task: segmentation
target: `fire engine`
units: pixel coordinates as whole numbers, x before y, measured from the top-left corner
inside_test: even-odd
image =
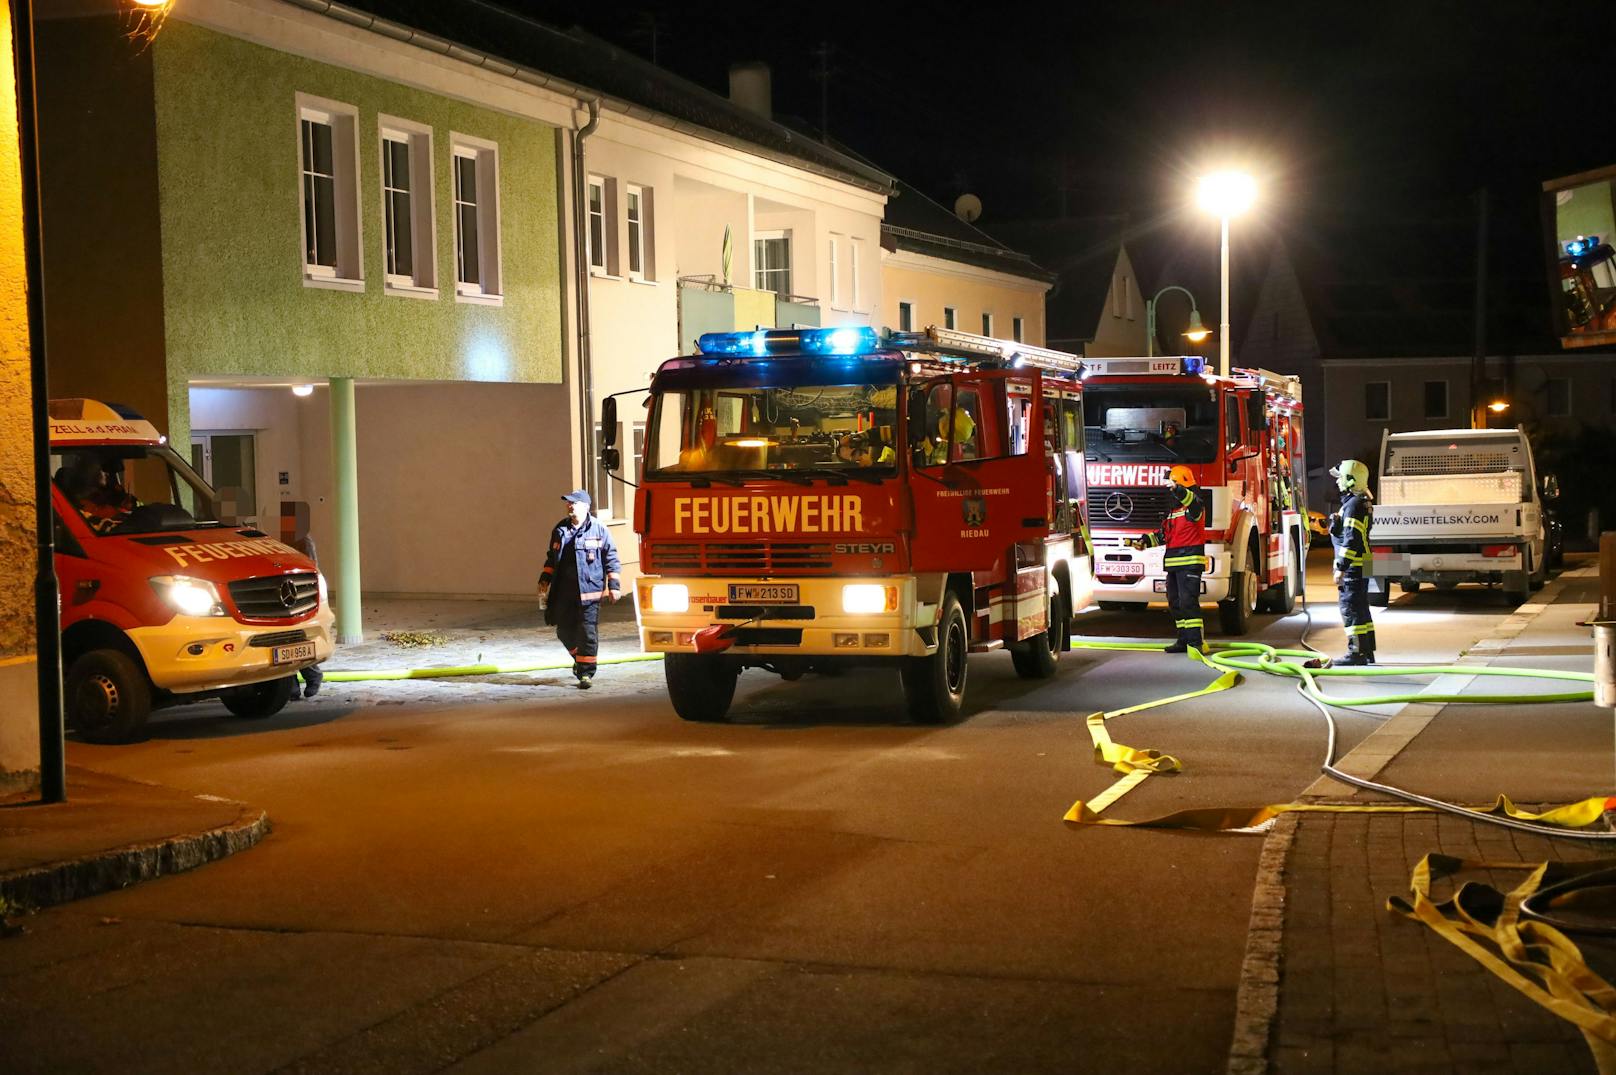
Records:
[[[49,402],[49,439],[66,716],[83,739],[118,743],[136,736],[153,708],[217,697],[237,716],[263,718],[278,712],[297,690],[296,672],[331,656],[333,618],[324,581],[313,561],[265,533],[221,519],[218,494],[169,447],[152,423],[127,408],[84,398]]]
[[[642,646],[666,654],[665,675],[674,709],[687,721],[726,721],[741,670],[759,667],[793,681],[805,673],[871,663],[897,665],[911,718],[928,724],[955,719],[966,694],[968,653],[1008,648],[1022,677],[1049,677],[1069,643],[1070,616],[1091,602],[1092,574],[1085,537],[1081,361],[1071,354],[936,327],[880,337],[868,327],[713,333],[700,337],[697,354],[668,360],[653,376],[636,519],[643,575],[635,586]],[[615,429],[615,400],[606,400],[605,429]],[[619,461],[608,443],[607,467]]]
[[[1300,379],[1263,370],[1236,369],[1228,378],[1211,373],[1199,357],[1085,359],[1084,414],[1087,452],[1088,520],[1095,550],[1095,594],[1101,608],[1125,609],[1164,599],[1165,581],[1161,548],[1136,552],[1125,545],[1126,539],[1157,529],[1171,505],[1166,476],[1173,465],[1187,464],[1208,496],[1207,539],[1208,567],[1203,578],[1204,599],[1217,602],[1224,634],[1244,635],[1256,610],[1289,613],[1303,587],[1307,543],[1302,405]]]

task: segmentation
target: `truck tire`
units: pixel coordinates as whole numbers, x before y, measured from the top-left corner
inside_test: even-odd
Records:
[[[1260,599],[1260,610],[1287,616],[1294,611],[1298,595],[1302,589],[1299,577],[1301,555],[1299,549],[1294,551],[1290,561],[1286,566],[1284,577],[1281,582],[1269,588]]]
[[[1538,564],[1532,551],[1528,548],[1525,553],[1529,565],[1527,572],[1530,590],[1535,591],[1542,589],[1548,578],[1548,563]]]
[[[1422,584],[1419,580],[1409,579],[1405,578],[1400,581],[1400,587],[1404,593],[1411,594],[1419,592]]]
[[[1257,562],[1256,548],[1253,544],[1248,550],[1248,570],[1235,572],[1231,571],[1229,583],[1230,595],[1218,603],[1218,608],[1222,633],[1226,635],[1241,636],[1248,634],[1258,598],[1258,576],[1249,567]]]
[[[236,716],[249,719],[263,719],[278,713],[299,689],[297,675],[292,675],[245,686],[228,689],[220,693],[221,700],[229,711]]]
[[[1011,650],[1012,662],[1019,677],[1025,679],[1045,679],[1053,677],[1057,671],[1059,654],[1065,641],[1064,601],[1058,591],[1051,595],[1048,612],[1048,625],[1046,631],[1026,640]]]
[[[740,671],[737,664],[721,656],[694,654],[667,654],[664,661],[665,679],[671,701],[678,716],[685,721],[709,723],[727,723]]]
[[[945,596],[939,617],[937,650],[930,656],[906,658],[901,669],[902,680],[910,719],[921,724],[945,724],[958,719],[962,708],[968,673],[969,630],[963,611],[955,594],[950,590]]]
[[[140,664],[128,654],[116,649],[98,649],[84,653],[73,661],[64,678],[64,698],[67,721],[85,741],[99,743],[124,743],[133,738],[144,724],[151,710],[151,687]]]

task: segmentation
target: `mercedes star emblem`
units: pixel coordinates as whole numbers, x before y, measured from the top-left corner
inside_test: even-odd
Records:
[[[284,578],[281,583],[279,589],[279,598],[284,607],[289,610],[294,607],[297,597],[297,586],[291,578]]]
[[[1103,509],[1108,518],[1114,521],[1125,521],[1130,517],[1134,509],[1134,504],[1130,495],[1118,491],[1114,491],[1108,495],[1103,505]]]

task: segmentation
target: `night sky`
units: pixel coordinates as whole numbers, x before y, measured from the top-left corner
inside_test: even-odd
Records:
[[[1475,189],[1489,188],[1500,261],[1524,260],[1541,282],[1536,192],[1543,180],[1616,163],[1616,4],[1612,0],[1365,3],[1074,3],[1053,14],[1012,5],[882,7],[760,4],[726,7],[611,5],[582,9],[535,0],[505,0],[504,5],[562,26],[581,26],[716,91],[725,93],[730,62],[762,59],[773,66],[776,111],[819,125],[818,47],[830,45],[829,132],[948,206],[964,190],[982,197],[986,231],[997,218],[1126,213],[1147,287],[1179,273],[1201,277],[1216,260],[1216,227],[1188,207],[1193,177],[1207,165],[1236,161],[1261,176],[1264,202],[1235,238],[1236,255],[1270,228],[1289,235],[1320,229],[1335,236],[1432,216],[1464,217]],[[1454,246],[1469,263],[1472,238],[1461,229]]]

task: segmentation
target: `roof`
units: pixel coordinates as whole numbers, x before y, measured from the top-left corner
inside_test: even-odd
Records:
[[[638,108],[695,129],[691,133],[724,143],[739,143],[753,152],[881,193],[891,191],[893,179],[872,166],[737,105],[726,98],[577,28],[562,29],[482,0],[344,0],[341,4],[322,0],[284,0],[292,4],[440,52],[449,52],[449,43],[464,47],[454,53],[475,63],[480,57],[464,53],[472,49],[513,68],[526,70],[568,84],[558,89],[603,97],[631,110]]]
[[[1122,248],[1124,218],[1117,216],[1010,221],[996,226],[998,232],[1056,274],[1056,284],[1046,300],[1046,338],[1050,341],[1092,341],[1103,311]]]
[[[908,184],[896,181],[896,194],[887,204],[882,226],[883,246],[977,266],[1044,283],[1056,283],[1057,275],[1041,267],[1027,254],[1013,250]]]

